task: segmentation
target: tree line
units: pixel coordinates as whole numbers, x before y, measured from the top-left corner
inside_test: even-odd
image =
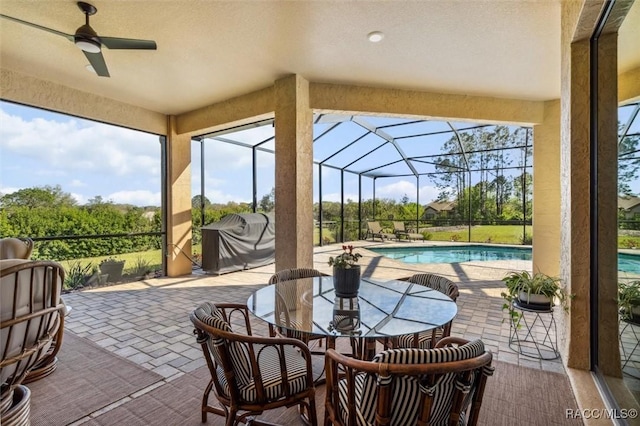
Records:
[[[78,205],[75,199],[70,194],[63,191],[60,185],[22,189],[0,197],[0,237],[27,237],[34,238],[57,237],[67,237],[62,239],[36,242],[32,258],[37,259],[65,260],[89,257],[114,255],[160,248],[162,239],[153,235],[131,237],[75,239],[68,237],[158,232],[161,230],[161,213],[158,207],[143,208],[129,205],[120,205],[104,200],[99,196],[92,199],[85,205]]]

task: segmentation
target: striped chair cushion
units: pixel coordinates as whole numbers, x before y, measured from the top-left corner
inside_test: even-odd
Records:
[[[421,393],[428,393],[434,397],[431,421],[432,425],[446,424],[452,401],[452,395],[456,387],[463,386],[456,381],[456,377],[454,373],[442,376],[436,383],[429,387],[424,386],[420,377],[412,376],[398,376],[384,380],[394,380],[392,393],[391,425],[400,425],[415,424],[419,413],[420,401],[422,397]],[[479,339],[458,347],[430,349],[394,349],[381,352],[374,357],[373,362],[401,364],[419,364],[457,361],[477,357],[484,353],[484,344]],[[374,424],[377,395],[377,384],[381,377],[374,375],[362,375],[361,384],[356,387],[356,405],[358,422],[362,421],[363,425]],[[347,410],[346,396],[340,395],[340,402],[344,417]],[[340,383],[344,388],[346,393],[346,384]],[[465,400],[470,403],[470,397]]]
[[[283,382],[280,370],[280,362],[276,347],[256,345],[254,349],[258,358],[258,363],[266,396],[269,402],[279,400],[286,396],[283,387]],[[307,388],[306,373],[306,364],[304,359],[295,348],[288,346],[284,346],[284,352],[289,390],[289,394],[295,394],[303,391]],[[252,379],[247,383],[238,387],[240,396],[245,402],[252,403],[257,403],[256,382]],[[230,394],[229,386],[222,370],[218,367],[217,372],[218,379],[227,398]]]
[[[452,281],[445,277],[432,274],[417,274],[406,280],[409,282],[425,286],[440,292],[450,297],[455,301],[459,295],[459,290],[457,285]]]
[[[303,278],[319,277],[324,275],[316,269],[308,268],[295,268],[293,269],[288,269],[279,271],[274,274],[269,280],[269,284],[273,284],[278,282],[298,279]]]
[[[363,417],[361,406],[363,402],[360,397],[363,393],[363,388],[366,376],[366,373],[359,373],[355,376],[356,402],[356,422],[358,426],[368,426],[369,422]],[[348,407],[348,390],[347,381],[343,379],[338,383],[339,403],[344,409],[339,410],[344,424],[348,424],[348,410],[344,407]]]
[[[216,336],[212,336],[208,343],[209,349],[218,366],[222,365],[221,351],[224,350],[223,346],[227,345],[233,369],[238,379],[239,383],[244,384],[251,382],[251,371],[248,348],[243,343],[237,342],[226,342],[221,338]],[[225,319],[220,310],[213,304],[209,302],[205,302],[198,307],[195,312],[196,317],[205,324],[217,329],[228,332],[232,332],[231,326]]]
[[[423,349],[430,349],[431,347],[433,332],[428,330],[427,332],[418,333],[418,348]],[[399,348],[414,348],[414,337],[413,333],[408,335],[404,335],[397,337],[397,343]],[[444,331],[443,327],[438,327],[435,331],[435,341],[442,339]]]

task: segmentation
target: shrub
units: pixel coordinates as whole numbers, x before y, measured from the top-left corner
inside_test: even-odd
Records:
[[[150,261],[145,259],[141,257],[138,257],[135,262],[133,267],[130,272],[133,276],[143,276],[151,271]]]
[[[430,232],[424,231],[422,233],[424,240],[430,240],[434,237],[433,236]]]
[[[623,238],[619,243],[619,247],[622,248],[631,249],[636,248],[638,244],[636,240],[632,238]]]
[[[453,242],[457,242],[461,240],[461,239],[460,235],[456,234],[452,234],[454,235],[451,235],[450,240]]]
[[[63,287],[66,289],[73,289],[82,288],[85,284],[87,280],[88,276],[90,276],[93,266],[91,263],[84,265],[79,261],[72,261],[66,273]]]
[[[520,236],[519,239],[520,243],[524,245],[532,245],[533,241],[533,237],[531,234],[527,233],[526,232],[524,236]]]

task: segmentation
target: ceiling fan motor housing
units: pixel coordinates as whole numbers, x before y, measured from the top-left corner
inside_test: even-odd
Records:
[[[98,53],[101,48],[101,43],[100,39],[95,31],[87,24],[85,24],[77,29],[74,37],[74,41],[77,46],[83,50],[92,53]]]

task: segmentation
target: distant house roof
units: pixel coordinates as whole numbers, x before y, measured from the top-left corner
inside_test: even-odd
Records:
[[[640,197],[635,197],[630,196],[626,197],[618,197],[618,208],[622,210],[628,210],[632,209],[638,205],[640,204]]]
[[[451,211],[455,209],[456,207],[456,202],[444,201],[446,202],[438,202],[434,201],[426,205],[425,208],[428,209],[430,208],[436,211],[440,212],[447,211]]]

